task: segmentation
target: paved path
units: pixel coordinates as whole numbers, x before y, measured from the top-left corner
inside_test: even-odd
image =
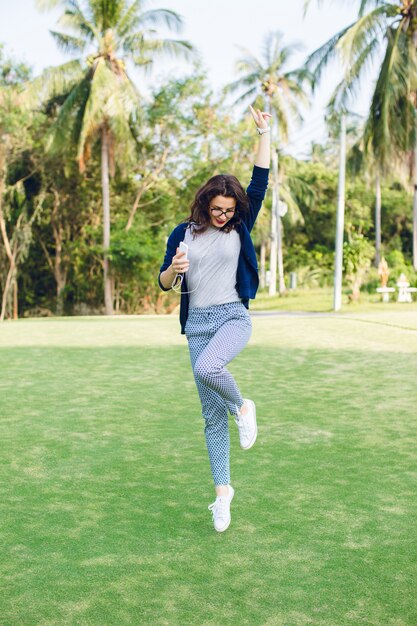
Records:
[[[329,312],[317,312],[295,311],[257,311],[250,310],[250,314],[253,316],[290,316],[313,317],[329,317],[338,315],[342,315],[341,313]]]

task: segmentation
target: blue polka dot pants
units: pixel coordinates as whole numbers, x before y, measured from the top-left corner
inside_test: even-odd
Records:
[[[205,420],[205,436],[212,473],[215,485],[225,485],[230,483],[230,442],[228,424],[228,412],[235,416],[244,402],[235,380],[225,366],[244,348],[250,338],[252,327],[250,314],[240,301],[224,304],[190,309],[185,329],[185,333],[188,341],[193,372],[202,407],[202,413]]]

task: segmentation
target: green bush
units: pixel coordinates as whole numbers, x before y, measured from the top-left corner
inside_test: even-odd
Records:
[[[362,286],[362,290],[368,293],[375,293],[377,288],[381,286],[381,281],[378,273],[378,269],[375,267],[370,267],[365,276],[363,282]]]
[[[363,234],[352,233],[349,241],[345,241],[343,247],[343,268],[346,280],[351,289],[349,296],[349,300],[356,301],[359,299],[361,287],[369,270],[374,253],[374,248],[367,238]]]

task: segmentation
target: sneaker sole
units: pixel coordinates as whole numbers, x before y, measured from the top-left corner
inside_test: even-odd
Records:
[[[229,522],[224,528],[220,529],[215,528],[216,532],[220,533],[224,532],[229,528],[231,521],[231,520],[230,518]]]
[[[256,409],[255,403],[252,401],[248,400],[252,405],[254,414],[255,422],[255,432],[254,437],[251,442],[246,446],[242,446],[241,444],[241,449],[246,450],[250,449],[255,444],[257,437],[258,430],[257,428]]]
[[[218,529],[214,527],[216,531],[217,532],[222,533],[220,532],[224,532],[229,528],[231,521],[231,516],[228,523],[224,528],[220,529]],[[230,500],[230,505],[231,505],[234,495],[234,489],[231,497]]]

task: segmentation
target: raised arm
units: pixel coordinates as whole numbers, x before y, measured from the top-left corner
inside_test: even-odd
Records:
[[[249,201],[249,212],[242,218],[250,232],[254,225],[263,202],[268,184],[268,180],[270,157],[270,131],[260,134],[259,139],[258,149],[250,183],[246,191]],[[262,112],[258,109],[255,111],[250,105],[250,110],[256,125],[258,129],[268,129],[268,119],[272,116],[268,113]]]
[[[268,129],[265,133],[260,134],[259,138],[258,149],[255,161],[256,166],[264,168],[269,168],[270,164],[270,132],[268,124],[269,117],[270,119],[272,115],[266,112],[261,112],[259,108],[255,110],[250,104],[249,107],[257,128],[261,130]]]

